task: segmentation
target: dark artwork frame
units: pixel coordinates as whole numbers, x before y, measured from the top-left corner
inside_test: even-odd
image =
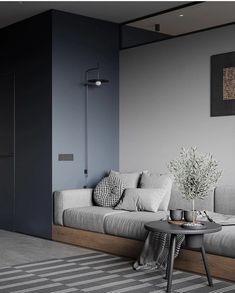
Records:
[[[225,99],[224,101],[224,81],[223,76],[224,72],[224,68],[234,67],[235,69],[235,52],[231,52],[227,53],[221,54],[211,56],[211,115],[212,117],[216,116],[220,116],[235,115],[235,99]]]

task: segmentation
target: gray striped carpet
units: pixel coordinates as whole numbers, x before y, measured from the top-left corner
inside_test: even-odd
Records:
[[[97,252],[93,252],[88,254],[79,256],[60,259],[56,259],[9,267],[0,268],[0,292],[9,293],[7,292],[22,293],[30,292],[47,293],[88,292],[107,293],[137,292],[144,293],[161,293],[165,292],[166,282],[163,278],[164,272],[134,271],[131,266],[132,261],[128,259]],[[173,284],[174,292],[182,293],[185,292],[199,293],[210,292],[216,293],[229,292],[235,292],[235,284],[214,279],[214,287],[208,287],[206,278],[198,275],[178,271],[174,271]]]

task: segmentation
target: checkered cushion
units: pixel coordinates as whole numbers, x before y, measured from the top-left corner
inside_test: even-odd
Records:
[[[95,203],[99,206],[109,207],[113,207],[117,205],[120,200],[121,197],[124,190],[124,185],[122,181],[116,176],[114,174],[110,174],[109,176],[104,178],[99,182],[94,191],[93,195],[93,199]]]

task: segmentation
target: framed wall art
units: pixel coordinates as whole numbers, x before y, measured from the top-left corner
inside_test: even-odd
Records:
[[[227,53],[216,55],[211,56],[211,116],[216,116],[235,115],[235,51]]]

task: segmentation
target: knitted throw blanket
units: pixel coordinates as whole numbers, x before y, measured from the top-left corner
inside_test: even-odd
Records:
[[[133,268],[136,270],[144,269],[148,270],[150,269],[154,270],[159,269],[165,269],[167,265],[167,260],[169,251],[170,243],[170,234],[158,232],[149,232],[149,233],[145,241],[145,243],[142,251],[137,261],[134,263]],[[182,244],[184,240],[185,236],[179,233],[176,237],[176,242],[175,257],[177,257],[179,253]]]

